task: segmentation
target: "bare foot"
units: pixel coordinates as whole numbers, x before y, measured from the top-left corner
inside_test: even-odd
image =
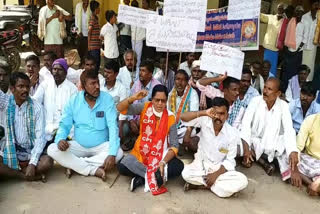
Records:
[[[70,179],[71,178],[73,173],[72,172],[74,171],[70,170],[72,169],[66,168],[65,174],[68,179]]]
[[[320,179],[317,180],[311,183],[308,187],[307,191],[310,196],[319,196],[320,190]]]
[[[101,168],[98,168],[95,173],[95,176],[100,178],[103,180],[101,181],[106,181],[106,175],[105,171]]]

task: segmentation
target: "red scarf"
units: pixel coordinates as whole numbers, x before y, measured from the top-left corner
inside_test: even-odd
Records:
[[[163,154],[164,150],[164,145],[167,134],[168,122],[168,113],[167,109],[164,110],[161,118],[160,123],[157,130],[157,122],[156,117],[153,112],[152,103],[150,102],[144,115],[142,121],[142,130],[141,135],[142,133],[140,144],[140,153],[142,157],[142,162],[147,168],[147,179],[149,186],[150,190],[153,195],[158,195],[167,192],[167,189],[164,187],[158,187],[156,182],[155,173],[159,167],[159,164],[162,159]]]

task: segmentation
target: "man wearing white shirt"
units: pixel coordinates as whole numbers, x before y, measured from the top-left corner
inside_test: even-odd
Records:
[[[25,66],[26,74],[29,76],[30,80],[30,96],[33,96],[36,92],[39,86],[44,80],[44,75],[43,77],[40,73],[40,60],[38,56],[34,55],[29,55],[25,60]]]
[[[242,126],[240,135],[242,140],[242,144],[240,144],[240,155],[244,157],[242,164],[246,167],[251,167],[254,159],[262,166],[267,174],[271,176],[275,170],[274,160],[278,162],[280,169],[282,180],[285,181],[291,178],[291,183],[295,186],[300,187],[302,183],[300,174],[297,167],[298,162],[298,150],[296,144],[296,135],[293,126],[288,104],[279,98],[281,94],[280,87],[280,81],[275,78],[269,78],[266,83],[263,92],[263,96],[259,96],[252,99],[247,109],[242,122]]]
[[[174,113],[176,118],[177,131],[178,135],[179,143],[181,144],[183,143],[183,139],[185,135],[187,130],[187,126],[181,121],[180,117],[182,113],[192,111],[199,111],[199,100],[197,92],[188,84],[189,78],[188,74],[183,70],[178,70],[175,74],[175,85],[171,92],[169,93],[167,105],[167,109]],[[195,152],[197,147],[189,144],[184,146],[188,147]]]
[[[111,60],[105,64],[104,73],[105,80],[105,84],[100,86],[102,91],[108,92],[112,97],[116,105],[128,97],[128,92],[125,87],[121,82],[117,80],[117,76],[119,73],[119,66],[118,62]],[[127,119],[126,115],[119,114],[119,136],[121,140],[122,143],[123,141],[123,132],[124,124]]]
[[[190,77],[191,73],[191,69],[192,65],[195,60],[195,53],[188,53],[186,57],[186,61],[182,63],[179,65],[179,69],[185,70],[188,74]]]
[[[45,81],[40,84],[39,88],[33,97],[34,99],[43,104],[45,110],[45,114],[46,122],[45,127],[46,141],[52,141],[57,130],[58,129],[62,114],[65,104],[69,101],[70,97],[77,92],[76,86],[68,80],[66,79],[68,68],[67,62],[63,59],[58,59],[54,61],[52,67],[53,67],[52,71],[53,79],[49,79]]]
[[[107,22],[102,28],[100,34],[101,41],[102,40],[104,40],[104,51],[105,63],[109,60],[117,60],[119,56],[119,52],[118,48],[117,37],[118,28],[116,24],[117,20],[116,13],[112,10],[107,10],[105,14],[105,15]]]
[[[83,0],[76,5],[75,16],[75,25],[77,29],[78,42],[77,46],[77,50],[81,61],[80,62],[80,68],[83,66],[84,62],[84,57],[87,55],[88,51],[88,26],[91,15],[91,10],[87,8],[89,4],[89,0]]]
[[[182,176],[186,183],[183,190],[187,191],[193,189],[209,189],[219,197],[225,198],[231,196],[235,193],[240,191],[247,187],[248,183],[246,176],[239,172],[235,171],[236,162],[235,159],[237,152],[237,144],[241,141],[239,133],[236,129],[230,126],[226,121],[228,117],[229,106],[228,101],[223,98],[218,97],[213,99],[213,107],[209,109],[198,112],[187,112],[182,114],[181,119],[186,122],[190,126],[201,128],[199,146],[198,151],[195,155],[194,161],[190,164],[186,165],[182,173]]]
[[[139,72],[137,72],[137,57],[136,53],[132,50],[127,50],[124,54],[124,58],[125,64],[126,65],[121,68],[117,77],[117,81],[118,79],[126,88],[129,94],[133,84],[139,77]]]
[[[302,16],[302,20],[301,21],[304,27],[304,36],[306,39],[306,44],[304,45],[303,52],[303,56],[302,63],[307,65],[310,67],[311,71],[308,77],[308,81],[312,81],[313,79],[315,63],[317,50],[317,46],[313,43],[314,38],[317,24],[317,9],[318,11],[320,5],[318,0],[312,0],[312,2],[311,11]]]

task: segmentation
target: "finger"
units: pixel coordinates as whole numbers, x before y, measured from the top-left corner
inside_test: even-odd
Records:
[[[254,162],[254,159],[252,155],[251,154],[249,160],[253,162]]]

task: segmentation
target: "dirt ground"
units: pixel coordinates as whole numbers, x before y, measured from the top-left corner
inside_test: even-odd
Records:
[[[190,214],[223,213],[229,214],[236,213],[270,214],[283,213],[319,213],[320,207],[320,202],[319,198],[310,198],[306,193],[305,188],[300,190],[282,182],[279,176],[270,177],[266,175],[262,169],[255,165],[250,169],[239,169],[248,176],[249,182],[248,188],[229,199],[220,199],[211,192],[203,190],[192,190],[186,193],[183,190],[184,181],[181,177],[174,180],[169,181],[167,185],[169,191],[165,194],[158,196],[152,196],[151,193],[144,193],[142,188],[138,188],[133,194],[129,190],[130,178],[122,176],[119,178],[112,188],[109,188],[117,174],[116,170],[109,174],[106,183],[95,177],[85,177],[78,175],[73,175],[72,179],[67,179],[64,174],[64,169],[56,164],[54,168],[48,175],[48,183],[37,182],[11,181],[1,181],[0,186],[0,214],[41,214],[45,213],[50,214],[62,213],[67,214],[92,214],[119,213],[138,214],[151,213],[155,214],[162,213],[174,214],[181,213]],[[190,159],[183,161],[190,162]]]

